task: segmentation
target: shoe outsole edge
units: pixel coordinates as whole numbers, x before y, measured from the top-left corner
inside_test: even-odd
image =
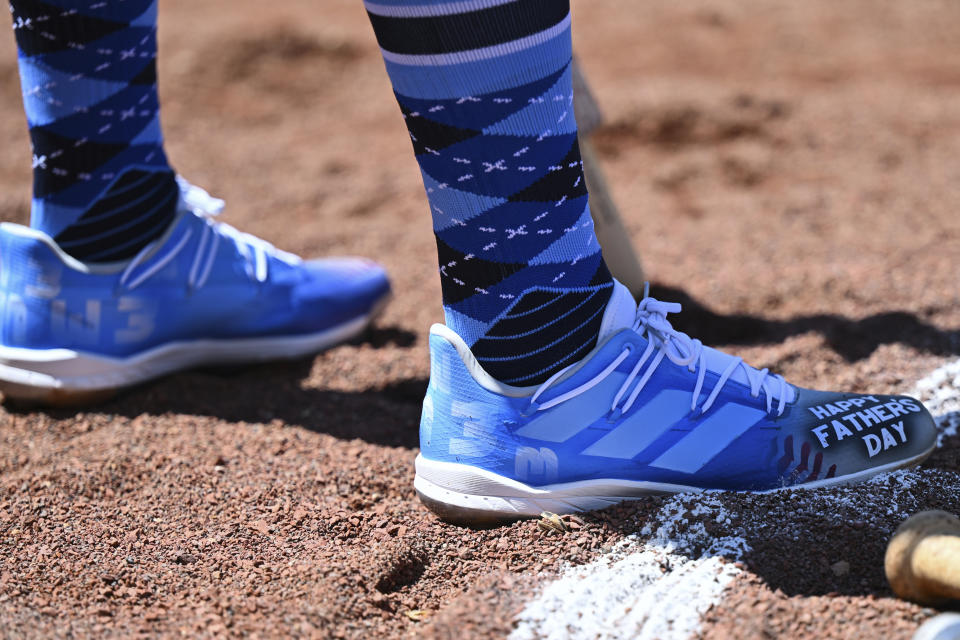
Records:
[[[0,346],[0,388],[4,401],[22,405],[57,406],[83,406],[107,400],[120,391],[178,371],[203,366],[230,365],[299,358],[314,354],[359,336],[383,310],[391,297],[389,293],[374,304],[369,312],[333,327],[311,334],[212,340],[197,340],[170,342],[125,358],[115,358],[65,349],[35,350]]]
[[[533,487],[470,465],[430,460],[417,455],[414,486],[421,502],[441,519],[452,524],[483,528],[539,516],[544,511],[560,514],[575,513],[602,509],[625,501],[641,499],[647,496],[706,491],[692,486],[624,480],[591,480]],[[935,445],[916,456],[850,474],[803,484],[749,492],[761,494],[801,489],[810,490],[858,483],[878,474],[919,465],[936,449]]]

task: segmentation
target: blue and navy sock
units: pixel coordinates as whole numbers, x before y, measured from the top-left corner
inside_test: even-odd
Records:
[[[570,13],[567,0],[367,0],[366,6],[419,161],[430,204],[438,249],[446,323],[466,340],[482,366],[497,379],[515,385],[533,385],[586,355],[594,347],[613,283],[594,233],[580,156],[572,101]]]
[[[51,235],[66,252],[83,261],[102,262],[128,259],[167,229],[175,215],[179,191],[163,150],[156,80],[156,0],[114,0],[82,2],[75,0],[11,0],[24,104],[33,148],[34,190],[30,225]]]

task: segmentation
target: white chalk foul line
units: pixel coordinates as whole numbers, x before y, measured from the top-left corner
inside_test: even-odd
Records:
[[[550,581],[516,618],[511,640],[559,639],[584,640],[610,640],[622,638],[690,638],[699,631],[702,615],[723,598],[723,592],[740,571],[733,563],[750,550],[746,539],[771,526],[781,526],[763,519],[743,519],[727,510],[718,491],[695,494],[679,494],[670,498],[639,534],[630,535],[607,554],[585,565],[566,568],[558,578]],[[941,491],[960,492],[960,475],[944,471],[905,470],[879,475],[867,482],[870,491],[849,487],[810,491],[798,490],[783,494],[794,509],[840,521],[852,518],[870,520],[870,514],[910,514],[917,509],[924,486],[939,485]],[[960,426],[960,359],[938,368],[918,382],[910,394],[920,399],[935,416],[941,434],[938,446]],[[716,537],[708,533],[701,522],[705,517],[715,521],[736,535]]]
[[[726,517],[723,506],[713,494],[677,494],[661,508],[656,520],[659,525],[655,531],[649,525],[638,535],[629,536],[610,553],[586,565],[569,568],[557,579],[548,584],[538,596],[528,604],[517,618],[511,640],[551,639],[686,638],[697,631],[703,613],[720,598],[725,587],[741,571],[722,558],[738,559],[749,549],[741,537],[712,537],[699,522],[683,529],[689,522],[686,516],[708,514],[722,520]],[[645,543],[640,536],[651,536]]]
[[[936,369],[918,382],[910,394],[919,399],[935,417],[940,431],[938,446],[942,446],[943,440],[947,437],[955,435],[960,424],[960,359]]]

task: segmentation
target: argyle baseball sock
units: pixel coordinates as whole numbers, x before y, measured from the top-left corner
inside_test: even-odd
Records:
[[[446,323],[464,338],[485,370],[497,379],[513,385],[534,385],[586,355],[595,346],[604,310],[613,286],[594,233],[583,174],[572,103],[570,14],[567,0],[368,0],[365,4],[412,140],[429,199],[438,250]]]
[[[174,217],[179,191],[163,150],[156,81],[156,0],[81,2],[74,0],[11,0],[24,104],[33,148],[34,180],[31,225],[51,235],[65,252],[89,263],[128,259],[165,231]]]

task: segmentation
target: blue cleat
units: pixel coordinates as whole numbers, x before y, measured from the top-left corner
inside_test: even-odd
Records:
[[[84,264],[65,254],[46,233],[11,223],[0,224],[0,390],[9,399],[55,404],[74,403],[98,399],[121,389],[188,367],[303,357],[359,335],[385,304],[391,289],[383,267],[362,258],[338,258],[304,261],[255,237],[213,220],[225,204],[179,178],[181,193],[178,216],[165,234],[126,263]]]
[[[595,509],[650,494],[706,490],[766,491],[787,487],[816,487],[860,481],[874,474],[920,463],[935,448],[936,430],[932,417],[918,401],[908,397],[812,391],[791,386],[781,376],[750,367],[740,359],[715,350],[673,329],[666,317],[681,308],[646,296],[637,307],[624,285],[618,283],[606,311],[598,344],[592,353],[537,387],[518,388],[501,384],[484,372],[464,341],[445,325],[431,327],[431,377],[423,408],[420,431],[421,451],[416,461],[415,488],[424,503],[443,518],[473,525],[538,515],[544,511],[564,513]]]

